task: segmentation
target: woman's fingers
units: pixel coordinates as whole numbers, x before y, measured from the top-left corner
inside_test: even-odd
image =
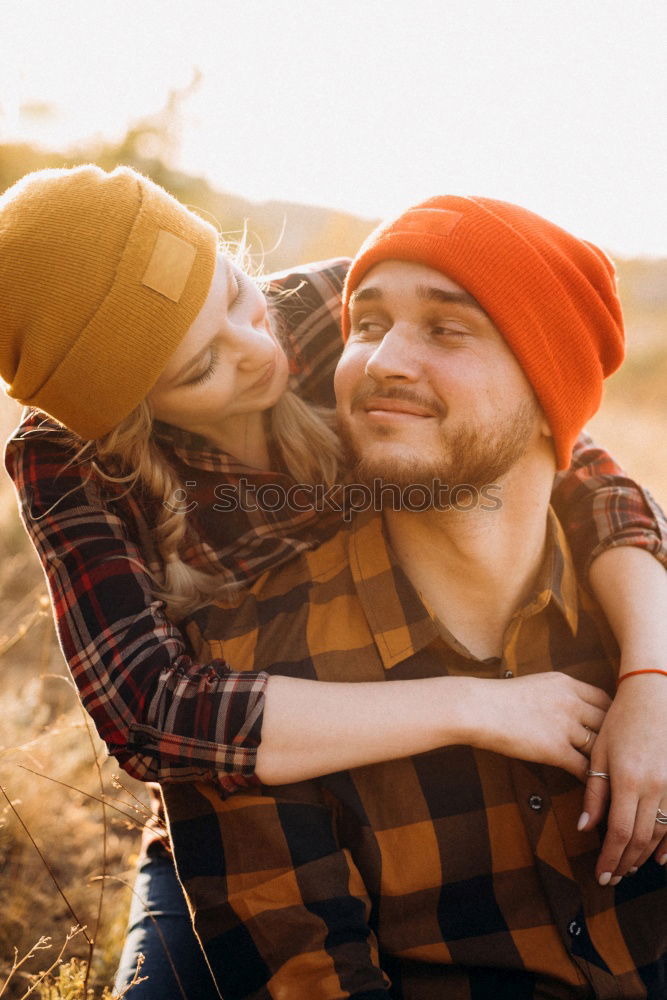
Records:
[[[655,849],[654,855],[656,862],[660,865],[667,865],[667,832],[665,832],[658,843]],[[667,803],[663,803],[663,812],[667,812]],[[667,831],[667,827],[661,826],[661,831]]]
[[[583,810],[577,827],[581,830],[594,828],[601,821],[607,810],[610,797],[610,784],[608,779],[598,776],[607,773],[601,767],[593,769],[592,762],[586,760],[586,789],[584,795]],[[599,772],[594,775],[589,774],[590,769]]]
[[[603,724],[606,714],[605,710],[590,705],[586,705],[581,720],[584,726],[592,730],[597,734],[600,730]]]
[[[619,870],[620,861],[633,835],[637,818],[637,800],[635,796],[629,795],[612,794],[609,812],[607,831],[597,863],[595,873],[598,882],[602,885],[614,884],[622,874]],[[638,856],[639,851],[634,851],[634,857]]]
[[[655,848],[660,838],[660,825],[656,823],[656,817],[659,804],[654,798],[644,798],[639,801],[636,813],[634,827],[629,841],[619,861],[615,874],[623,876],[627,874],[631,868],[640,866],[648,858]]]
[[[580,696],[584,702],[600,710],[604,716],[608,710],[611,704],[611,697],[602,689],[584,682],[577,682]]]
[[[586,774],[589,763],[588,757],[573,747],[564,749],[562,759],[558,765],[570,773],[584,784],[586,781]]]

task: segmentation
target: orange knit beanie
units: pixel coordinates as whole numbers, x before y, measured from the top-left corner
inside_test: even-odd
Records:
[[[344,289],[342,327],[345,340],[349,333],[349,299],[368,271],[381,261],[392,259],[418,262],[442,272],[475,297],[507,342],[533,388],[553,432],[558,468],[567,468],[577,435],[599,406],[603,379],[618,368],[624,356],[623,320],[612,263],[598,247],[577,238],[535,214],[512,204],[476,197],[441,196],[430,199],[377,228],[364,242],[348,273]]]
[[[87,440],[99,437],[114,428],[148,393],[205,302],[214,273],[218,241],[214,228],[185,208],[159,186],[129,168],[119,167],[109,174],[94,165],[38,172],[27,175],[0,197],[0,374],[13,398],[43,410]]]

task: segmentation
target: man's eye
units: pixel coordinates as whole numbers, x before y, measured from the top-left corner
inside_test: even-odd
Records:
[[[374,320],[359,320],[353,324],[352,332],[362,336],[367,339],[379,337],[383,336],[386,330],[386,325]]]
[[[454,340],[466,338],[470,331],[466,328],[459,326],[448,324],[444,324],[442,325],[435,325],[431,327],[431,332],[438,337],[449,338]]]

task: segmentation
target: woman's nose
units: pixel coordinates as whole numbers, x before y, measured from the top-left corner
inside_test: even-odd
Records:
[[[254,370],[268,363],[275,356],[276,344],[263,322],[263,317],[258,317],[259,323],[253,317],[242,324],[236,325],[230,329],[229,345],[236,355],[238,366],[244,370]]]

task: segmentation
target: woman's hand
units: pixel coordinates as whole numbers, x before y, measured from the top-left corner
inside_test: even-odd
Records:
[[[610,700],[607,694],[598,688],[557,671],[504,680],[476,681],[495,685],[488,697],[477,697],[478,713],[475,727],[467,740],[471,745],[501,753],[507,756],[562,768],[583,781],[590,765],[588,756],[595,745],[597,733],[603,724]]]
[[[656,822],[659,808],[667,814],[667,677],[650,674],[629,678],[621,684],[592,749],[590,769],[610,776],[609,780],[599,777],[589,777],[579,829],[590,829],[602,820],[611,796],[607,832],[596,868],[596,877],[602,885],[615,884],[633,868],[640,866],[654,851],[657,862],[664,863],[667,859],[667,827]]]

